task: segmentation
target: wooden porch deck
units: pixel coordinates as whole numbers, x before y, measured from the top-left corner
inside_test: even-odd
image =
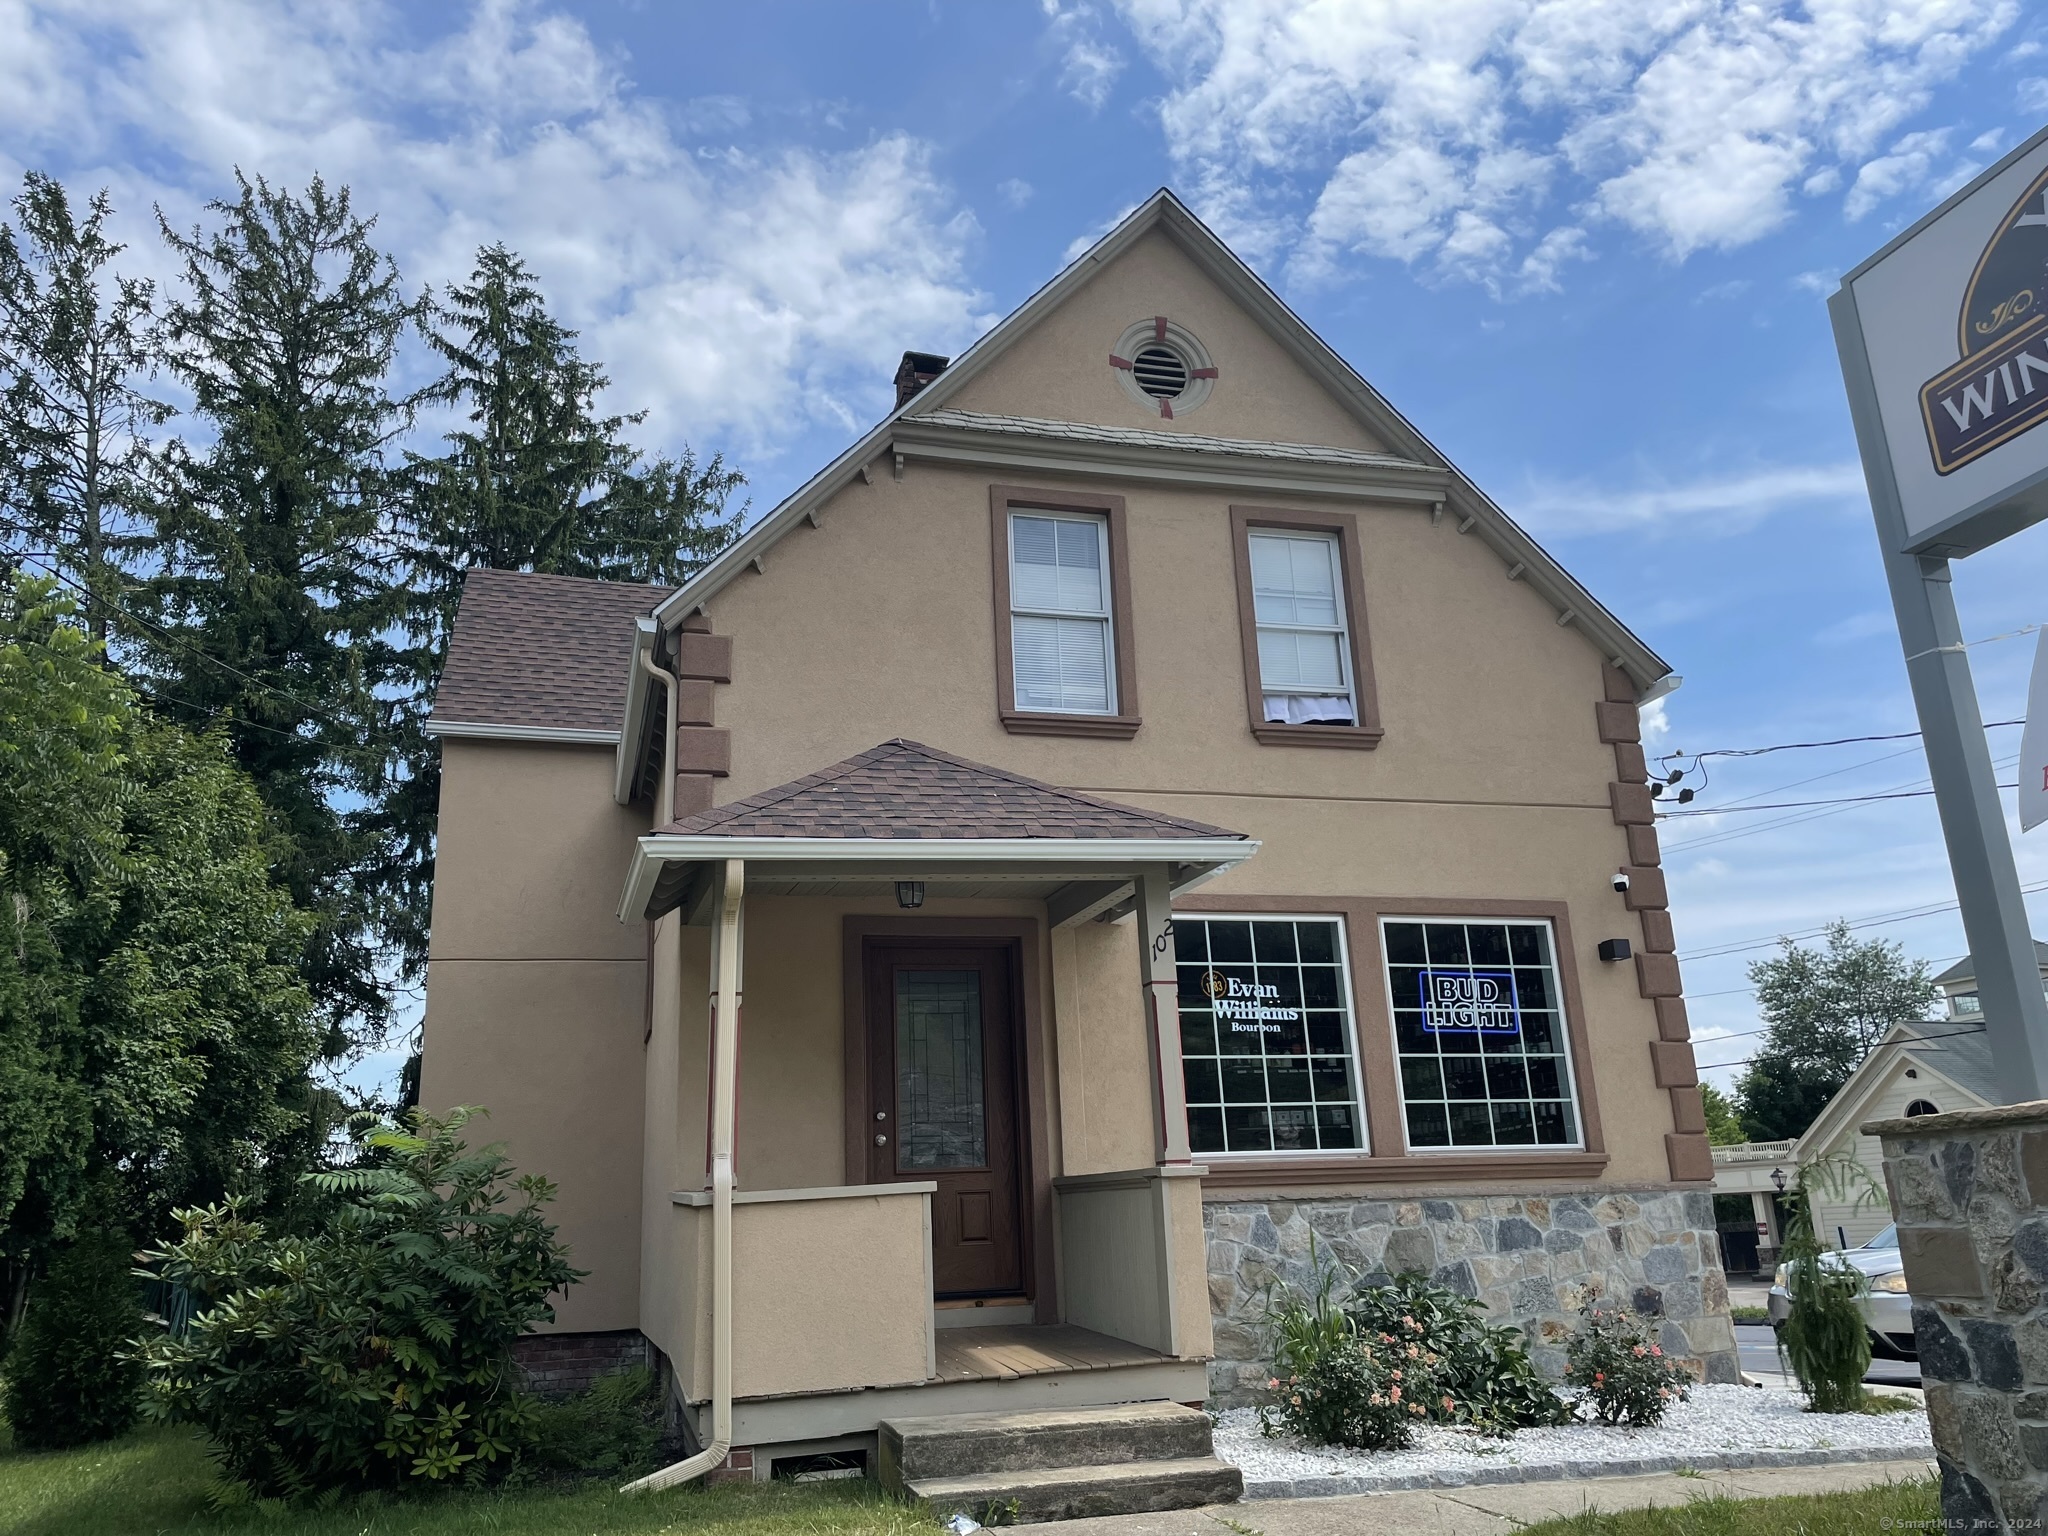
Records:
[[[1004,1380],[1069,1371],[1100,1370],[1157,1363],[1171,1359],[1155,1351],[1072,1325],[1019,1325],[938,1329],[935,1337],[936,1371],[932,1382]]]

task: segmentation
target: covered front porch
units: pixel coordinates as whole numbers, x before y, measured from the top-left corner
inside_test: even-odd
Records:
[[[1061,790],[911,743],[891,742],[812,776],[665,826],[639,841],[619,915],[665,920],[675,954],[675,1185],[643,1207],[643,1329],[668,1355],[704,1442],[790,1448],[865,1436],[889,1417],[1204,1399],[1211,1342],[1198,1167],[1188,1151],[1169,915],[1174,895],[1244,861],[1257,844],[1225,830]],[[1126,1093],[1094,1098],[1124,1123],[1088,1141],[1072,1128],[1094,1059],[1131,1066]],[[825,1117],[838,1119],[836,1158],[780,1159],[803,1181],[749,1178],[752,1165],[776,1161],[778,1135],[815,1146]],[[706,997],[701,1056],[689,1046],[689,990]],[[772,1018],[749,1030],[748,991],[774,997]],[[1118,986],[1101,963],[1116,953]]]

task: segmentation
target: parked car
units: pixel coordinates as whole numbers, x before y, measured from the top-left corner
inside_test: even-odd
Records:
[[[1850,1266],[1866,1277],[1866,1291],[1859,1304],[1872,1340],[1873,1352],[1883,1357],[1909,1360],[1918,1358],[1911,1315],[1912,1302],[1903,1268],[1895,1224],[1890,1224],[1859,1248],[1822,1254],[1822,1263]],[[1768,1297],[1768,1312],[1774,1329],[1782,1327],[1792,1305],[1787,1287],[1789,1264],[1778,1265]]]

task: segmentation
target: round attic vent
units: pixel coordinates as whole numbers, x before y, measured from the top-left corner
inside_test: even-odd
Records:
[[[1129,396],[1166,420],[1184,416],[1206,401],[1219,374],[1209,355],[1194,336],[1165,317],[1153,317],[1130,325],[1121,336],[1109,359]]]
[[[1145,393],[1156,398],[1173,399],[1182,395],[1188,383],[1189,367],[1178,352],[1167,346],[1155,344],[1140,350],[1132,361],[1134,379]]]

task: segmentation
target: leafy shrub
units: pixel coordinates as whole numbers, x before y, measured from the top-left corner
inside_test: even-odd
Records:
[[[7,1366],[6,1407],[17,1447],[38,1450],[62,1449],[117,1437],[132,1427],[141,1409],[142,1369],[132,1354],[145,1322],[126,1235],[112,1232],[80,1238],[56,1260],[35,1292]]]
[[[414,1481],[479,1483],[504,1474],[527,1439],[536,1406],[518,1390],[512,1340],[554,1314],[547,1298],[580,1278],[542,1210],[555,1188],[537,1175],[517,1176],[496,1146],[471,1153],[458,1134],[471,1112],[459,1110],[444,1120],[414,1111],[407,1129],[385,1128],[366,1136],[358,1166],[306,1178],[339,1202],[331,1225],[311,1237],[269,1237],[233,1198],[224,1206],[181,1211],[182,1239],[147,1257],[160,1279],[196,1294],[201,1306],[182,1337],[159,1336],[144,1348],[152,1418],[200,1426],[225,1474],[260,1496],[296,1497],[332,1489],[403,1486]]]
[[[1858,1412],[1863,1394],[1862,1381],[1871,1364],[1871,1343],[1860,1305],[1866,1292],[1867,1278],[1847,1263],[1826,1261],[1813,1224],[1810,1183],[1820,1184],[1840,1200],[1848,1180],[1860,1175],[1867,1185],[1870,1176],[1853,1162],[1803,1165],[1789,1204],[1785,1235],[1789,1313],[1777,1337],[1781,1354],[1807,1396],[1809,1411],[1825,1413]]]
[[[1260,1409],[1261,1430],[1270,1435],[1285,1430],[1313,1443],[1342,1445],[1369,1450],[1397,1449],[1410,1443],[1415,1425],[1429,1419],[1431,1398],[1437,1391],[1432,1361],[1421,1356],[1410,1359],[1396,1348],[1352,1334],[1320,1353],[1284,1378],[1276,1378],[1277,1401]]]
[[[1486,1324],[1480,1304],[1413,1272],[1383,1285],[1363,1286],[1357,1272],[1311,1248],[1315,1282],[1307,1289],[1281,1284],[1266,1292],[1266,1322],[1273,1351],[1275,1401],[1260,1410],[1266,1432],[1291,1431],[1311,1441],[1385,1450],[1407,1444],[1418,1422],[1462,1423],[1504,1435],[1519,1427],[1566,1422],[1571,1411],[1536,1373],[1514,1329]]]
[[[653,1460],[660,1438],[659,1408],[654,1373],[640,1366],[599,1378],[587,1392],[557,1399],[535,1401],[531,1406],[522,1466],[532,1473],[552,1477],[621,1476],[639,1471]]]
[[[1523,1346],[1520,1329],[1486,1323],[1482,1303],[1435,1283],[1422,1273],[1403,1273],[1386,1285],[1353,1290],[1344,1309],[1361,1334],[1390,1346],[1436,1356],[1437,1392],[1428,1416],[1432,1419],[1470,1424],[1490,1432],[1508,1434],[1519,1428],[1566,1423],[1572,1411],[1537,1371]],[[1454,1406],[1442,1409],[1446,1396]]]
[[[1682,1367],[1667,1359],[1642,1321],[1620,1311],[1604,1311],[1591,1303],[1581,1309],[1587,1323],[1567,1344],[1566,1383],[1580,1389],[1579,1407],[1590,1405],[1599,1423],[1644,1428],[1659,1424],[1672,1403],[1686,1399],[1692,1378]]]

